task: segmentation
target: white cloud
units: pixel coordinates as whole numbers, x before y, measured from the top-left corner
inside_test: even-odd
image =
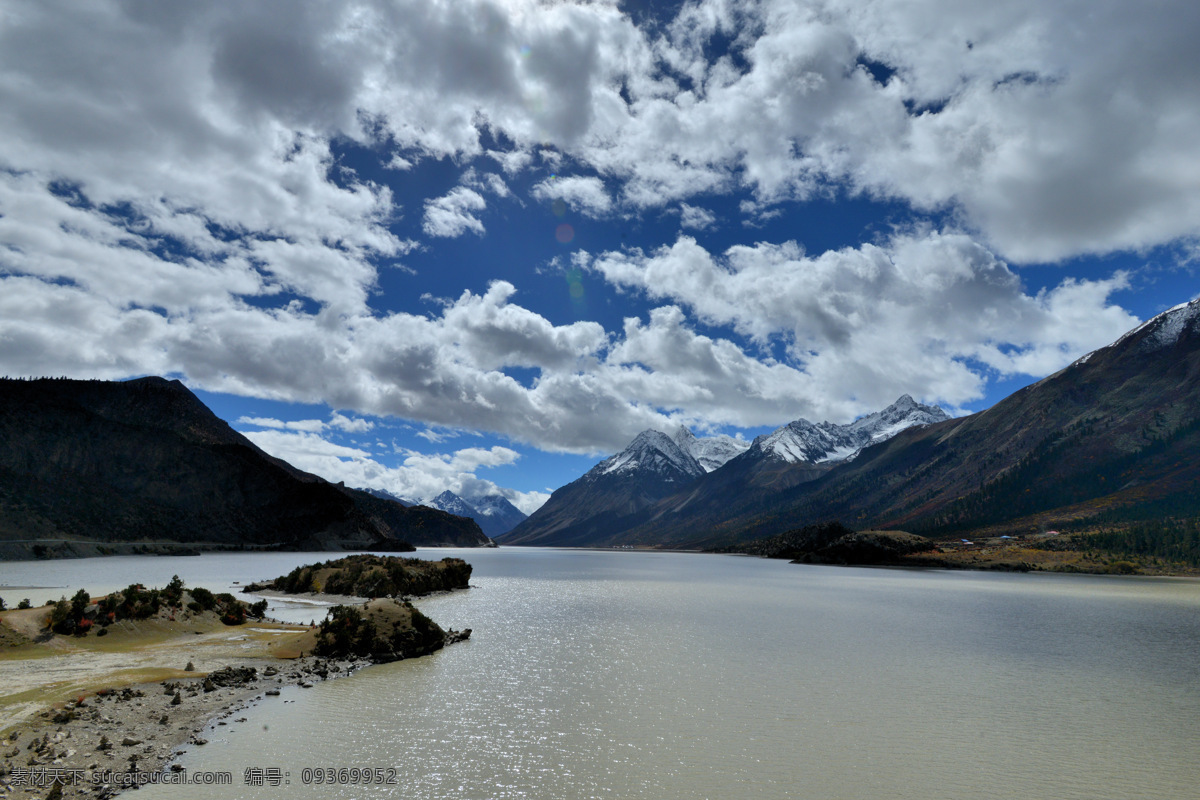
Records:
[[[285,421],[273,418],[241,416],[233,424],[278,430],[297,431],[311,433],[320,433],[330,428],[349,433],[362,433],[374,429],[374,423],[365,419],[348,417],[333,411],[329,422],[314,419]]]
[[[1108,301],[1110,293],[1127,285],[1123,274],[1099,281],[1066,280],[1055,289],[1032,296],[1024,293],[1017,276],[992,254],[961,234],[898,235],[885,246],[865,245],[809,257],[794,243],[735,246],[716,258],[688,236],[649,255],[638,252],[603,254],[590,265],[614,285],[642,290],[650,297],[682,303],[708,324],[729,325],[764,346],[776,339],[785,342],[792,361],[820,389],[815,393],[831,398],[860,398],[871,408],[907,392],[958,405],[979,397],[985,376],[968,362],[973,359],[1001,372],[1039,376],[1063,367],[1087,351],[1108,344],[1138,320]]]
[[[471,188],[490,193],[502,198],[508,198],[513,196],[508,186],[500,176],[494,173],[478,173],[473,167],[466,170],[461,180],[462,184]]]
[[[453,189],[446,195],[426,202],[423,229],[426,234],[438,237],[452,238],[460,236],[469,231],[482,236],[485,231],[483,224],[474,214],[486,209],[486,202],[480,194],[472,189],[460,186]]]
[[[716,0],[688,3],[663,31],[640,30],[613,4],[410,0],[332,4],[170,5],[133,0],[84,8],[54,2],[24,3],[0,31],[0,165],[35,182],[76,181],[93,204],[130,203],[149,232],[171,233],[202,252],[241,251],[259,277],[334,306],[360,303],[374,281],[373,257],[393,255],[400,244],[387,229],[394,202],[386,188],[365,181],[333,182],[330,139],[392,145],[391,165],[402,169],[425,157],[481,157],[484,130],[506,143],[485,153],[512,175],[529,168],[534,150],[579,162],[600,176],[562,179],[537,190],[596,215],[610,213],[613,191],[633,207],[655,207],[708,192],[750,189],[764,203],[807,197],[835,184],[933,209],[953,209],[999,253],[1018,262],[1150,246],[1197,234],[1200,98],[1193,34],[1200,25],[1200,10],[1180,1],[1143,8],[1111,0],[976,2],[888,0],[803,4],[782,0],[737,4]],[[482,232],[483,199],[461,187],[425,208],[429,236]],[[715,35],[733,43],[738,58],[712,56]],[[885,84],[871,77],[868,62],[892,71]],[[233,238],[214,237],[209,225],[221,225]]]
[[[544,202],[559,200],[571,208],[592,217],[602,217],[612,210],[612,201],[601,179],[594,177],[569,176],[551,178],[538,183],[530,190],[533,197]]]
[[[1200,78],[1194,42],[1200,9],[1181,2],[1148,6],[1108,1],[982,3],[949,0],[691,2],[661,31],[638,30],[615,4],[404,0],[388,3],[167,4],[145,0],[83,5],[48,0],[16,4],[0,28],[0,365],[9,373],[108,377],[177,372],[199,387],[415,420],[424,426],[490,430],[549,449],[583,452],[620,447],[634,432],[682,417],[765,425],[803,415],[836,418],[877,407],[904,391],[957,404],[979,395],[985,368],[1040,376],[1137,322],[1107,299],[1124,279],[1070,280],[1031,296],[1000,258],[1033,260],[1148,246],[1200,234]],[[510,282],[462,295],[431,316],[372,308],[379,266],[418,246],[389,229],[400,211],[390,190],[343,169],[335,157],[337,139],[373,149],[406,180],[422,160],[446,157],[466,167],[461,186],[415,203],[426,236],[482,235],[486,197],[511,198],[512,188],[479,165],[497,163],[507,177],[548,169],[588,173],[537,183],[532,196],[597,216],[680,204],[682,226],[706,223],[710,213],[687,200],[751,192],[742,212],[760,221],[806,197],[855,191],[944,212],[988,246],[960,234],[898,236],[892,241],[806,257],[796,245],[760,243],[712,255],[686,237],[654,253],[604,254],[593,265],[608,281],[663,301],[664,306],[612,333],[593,321],[563,324],[517,303]],[[723,333],[697,334],[687,315],[752,338],[749,348]],[[711,61],[715,35],[734,43],[735,54]],[[360,432],[364,421],[334,418],[322,424]],[[887,82],[875,81],[864,61],[893,70]],[[513,379],[512,369],[536,369],[532,382]],[[286,426],[259,432],[305,438]]]
[[[322,471],[346,459],[368,461],[371,454],[363,450],[334,443],[313,432],[300,430],[266,430],[244,432],[243,435],[270,454],[279,457],[302,470],[311,472],[334,482],[340,479],[327,476]]]
[[[710,211],[701,207],[693,206],[682,202],[680,224],[682,228],[697,230],[704,230],[715,226],[717,220],[715,215]]]
[[[549,498],[543,492],[520,492],[499,487],[491,481],[475,476],[477,470],[516,463],[520,455],[506,447],[468,448],[449,453],[426,454],[410,453],[399,466],[386,466],[366,451],[334,443],[314,432],[293,430],[246,431],[244,435],[265,451],[301,469],[333,482],[344,482],[347,487],[382,489],[409,500],[426,502],[447,489],[464,496],[501,494],[529,514]]]
[[[286,421],[270,418],[241,416],[233,424],[280,430],[287,430],[311,433],[321,433],[327,426],[322,420],[308,420]]]
[[[348,417],[338,412],[333,412],[328,425],[343,432],[350,433],[364,433],[374,429],[375,423],[371,421],[361,418]]]

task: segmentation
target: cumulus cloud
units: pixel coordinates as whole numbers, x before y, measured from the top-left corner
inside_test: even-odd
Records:
[[[468,448],[449,453],[426,454],[410,453],[399,466],[386,466],[368,451],[335,443],[317,432],[295,429],[285,425],[288,430],[274,429],[259,431],[245,431],[244,435],[265,451],[299,468],[333,482],[344,482],[348,487],[381,489],[413,502],[428,501],[447,489],[461,496],[503,495],[526,513],[531,513],[549,498],[544,492],[522,492],[497,486],[494,482],[475,476],[477,470],[516,463],[520,455],[506,447]],[[262,425],[260,420],[248,424]]]
[[[593,217],[599,217],[608,213],[612,208],[612,201],[601,180],[595,177],[571,176],[567,177],[554,177],[538,183],[530,190],[533,197],[544,202],[558,200],[563,202],[572,209]]]
[[[1109,343],[1138,321],[1108,300],[1111,293],[1128,285],[1123,274],[1099,281],[1065,280],[1056,288],[1030,296],[1023,291],[1019,277],[991,253],[961,233],[899,234],[884,246],[868,245],[807,256],[795,242],[734,247],[716,257],[687,236],[648,255],[639,251],[603,253],[588,265],[616,286],[637,289],[652,298],[681,303],[708,324],[729,326],[765,346],[777,338],[785,343],[791,360],[830,397],[857,397],[875,407],[906,391],[960,405],[979,396],[986,376],[973,361],[1004,374],[1042,375],[1060,368],[1086,352]]]
[[[482,236],[485,231],[483,223],[474,215],[486,208],[486,202],[480,194],[472,189],[460,186],[452,190],[446,195],[426,202],[423,229],[429,235],[437,237],[455,238],[469,231]]]
[[[279,430],[296,431],[308,433],[319,433],[331,428],[349,433],[364,433],[373,429],[376,425],[368,420],[361,418],[352,418],[333,411],[329,422],[318,420],[297,420],[285,421],[272,418],[243,416],[238,418],[234,424]]]
[[[461,181],[464,186],[491,193],[502,198],[508,198],[513,196],[508,186],[500,176],[494,173],[479,173],[473,167],[466,170]]]
[[[684,228],[696,230],[704,230],[713,227],[716,223],[716,217],[712,212],[704,208],[682,203],[680,225]]]
[[[130,2],[81,8],[56,2],[22,3],[0,32],[0,119],[5,167],[49,181],[61,176],[77,181],[93,204],[132,203],[148,224],[217,247],[203,231],[214,223],[234,232],[272,233],[293,252],[259,252],[266,272],[324,293],[357,290],[372,283],[371,257],[398,247],[385,224],[394,207],[387,189],[362,181],[332,182],[331,138],[391,146],[397,167],[425,157],[495,158],[510,175],[528,168],[543,142],[599,174],[540,184],[535,195],[561,199],[590,214],[608,213],[613,190],[632,206],[658,206],[704,193],[749,188],[762,202],[783,202],[827,191],[831,183],[927,209],[954,209],[1004,257],[1026,262],[1154,245],[1196,235],[1200,196],[1193,178],[1200,158],[1192,133],[1200,122],[1200,76],[1193,35],[1200,27],[1200,10],[1181,2],[1144,9],[1114,0],[1078,0],[1056,4],[886,0],[805,4],[776,0],[731,5],[724,0],[690,2],[663,29],[640,29],[613,4],[473,0],[227,5]],[[481,231],[482,197],[461,188],[426,207],[427,234],[444,236]],[[503,136],[505,149],[483,149],[483,133]],[[715,38],[733,43],[727,54],[713,46]]]
[[[686,419],[754,426],[805,416],[836,419],[876,408],[903,391],[955,404],[977,397],[989,371],[1042,375],[1137,323],[1108,299],[1126,280],[1067,280],[1030,295],[1007,264],[1152,246],[1199,235],[1200,74],[1194,42],[1200,10],[1184,3],[1137,6],[1112,0],[986,3],[937,0],[690,2],[662,27],[639,29],[617,4],[488,0],[233,4],[13,2],[0,27],[0,364],[8,373],[116,378],[145,373],[181,374],[197,387],[399,417],[435,427],[484,429],[549,449],[587,452],[617,448],[640,430]],[[861,193],[949,216],[958,233],[897,235],[892,241],[808,256],[794,243],[758,243],[711,254],[687,236],[652,252],[604,253],[589,267],[615,285],[663,303],[613,332],[595,322],[562,323],[518,303],[515,284],[498,280],[482,294],[466,292],[430,316],[372,307],[381,267],[419,246],[392,230],[401,210],[391,190],[339,165],[335,143],[354,144],[409,177],[421,161],[443,158],[465,169],[458,187],[414,203],[425,237],[483,235],[487,198],[508,199],[530,174],[532,198],[598,217],[680,204],[682,227],[701,230],[714,214],[687,201],[735,193],[755,221],[812,196]],[[322,451],[320,432],[284,426],[258,431],[259,439],[367,469],[368,454]],[[365,421],[334,417],[320,424],[360,433]],[[729,330],[698,333],[693,319]],[[546,170],[578,174],[540,181]]]

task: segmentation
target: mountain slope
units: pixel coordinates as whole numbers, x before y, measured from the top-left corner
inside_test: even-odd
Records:
[[[1019,391],[989,409],[970,416],[904,432],[886,442],[864,449],[854,461],[836,466],[818,479],[783,491],[765,503],[711,520],[701,535],[690,537],[689,545],[745,540],[816,522],[840,520],[856,528],[901,528],[935,536],[968,530],[1000,532],[1030,531],[1090,519],[1148,520],[1200,514],[1200,300],[1168,311],[1056,374]]]
[[[600,462],[581,478],[555,491],[544,505],[499,540],[505,544],[591,545],[614,529],[622,530],[640,523],[644,511],[658,500],[707,473],[691,454],[680,448],[672,438],[658,431],[648,430],[640,434],[622,451]]]
[[[941,408],[919,404],[906,394],[886,408],[844,425],[827,422],[813,423],[801,418],[755,439],[748,449],[717,470],[661,500],[646,515],[645,521],[613,537],[614,544],[662,544],[681,547],[710,546],[723,540],[709,538],[705,532],[731,519],[754,518],[771,509],[783,491],[818,480],[840,464],[854,460],[865,447],[885,441],[906,430],[926,426],[951,419]]]
[[[432,507],[437,508],[452,514],[473,519],[488,537],[496,537],[507,532],[524,520],[527,516],[500,495],[488,495],[467,500],[447,489],[426,504]]]
[[[477,513],[473,518],[488,535],[494,537],[504,534],[525,520],[528,516],[501,495],[487,495],[470,499],[470,503]]]
[[[650,486],[621,485],[624,507],[584,478],[558,491],[542,512],[533,515],[511,543],[665,546],[687,548],[726,546],[812,524],[839,521],[855,529],[903,529],[934,536],[948,536],[957,531],[1007,533],[1100,520],[1136,522],[1200,517],[1200,300],[1166,312],[1057,373],[1023,389],[985,411],[958,420],[904,397],[887,409],[843,426],[799,420],[758,439],[745,451],[711,472]],[[623,453],[598,465],[594,471],[638,460]]]
[[[428,502],[426,505],[458,516],[473,518],[477,510],[452,491],[446,490]]]
[[[690,454],[706,472],[712,472],[743,452],[749,447],[748,443],[726,435],[698,438],[686,426],[680,426],[672,437],[673,441],[684,451]]]
[[[366,487],[359,487],[355,490],[361,491],[381,499],[394,501],[405,507],[417,505],[413,502],[405,499],[385,490],[377,489]]]
[[[36,539],[83,540],[91,545],[41,544],[41,553],[84,553],[108,543],[138,541],[290,548],[396,548],[403,543],[477,545],[488,542],[475,524],[432,509],[407,509],[397,503],[324,481],[265,453],[218,418],[179,382],[152,377],[125,382],[57,380],[0,380],[0,552],[10,557],[29,557]]]

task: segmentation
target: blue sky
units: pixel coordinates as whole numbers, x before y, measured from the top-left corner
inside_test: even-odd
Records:
[[[222,417],[269,451],[328,478],[426,500],[448,488],[468,496],[500,491],[526,511],[649,426],[752,437],[798,418],[846,422],[908,394],[960,414],[983,409],[1171,306],[1195,298],[1200,219],[1200,54],[1200,8],[1180,3],[865,0],[652,3],[387,0],[197,4],[124,0],[92,4],[0,1],[0,373],[120,379],[153,373],[179,377]]]

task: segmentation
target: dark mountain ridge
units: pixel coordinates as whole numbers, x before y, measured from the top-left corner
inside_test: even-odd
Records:
[[[128,550],[110,547],[116,543],[180,544],[192,547],[235,546],[299,549],[408,549],[412,544],[475,546],[489,543],[474,522],[424,507],[413,508],[327,482],[267,454],[216,416],[180,382],[151,377],[124,382],[0,379],[0,555],[13,559],[39,555],[78,555]]]

